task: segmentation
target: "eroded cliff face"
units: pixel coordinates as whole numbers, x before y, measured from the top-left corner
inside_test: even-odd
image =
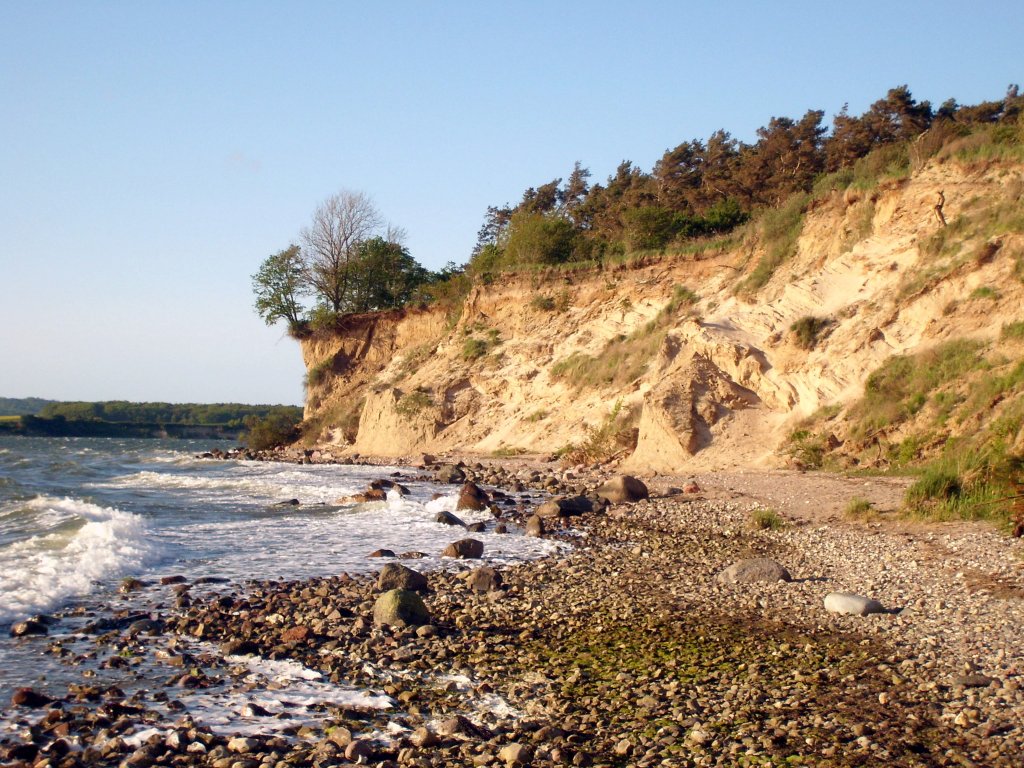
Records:
[[[1024,235],[1014,231],[991,237],[992,212],[1021,205],[1024,171],[1020,166],[963,167],[951,163],[930,166],[911,178],[885,183],[870,192],[835,192],[811,203],[795,252],[757,293],[745,294],[736,287],[763,254],[765,246],[751,233],[724,250],[578,272],[502,276],[495,284],[473,288],[455,322],[438,310],[406,311],[350,317],[336,334],[303,341],[303,354],[311,376],[305,417],[317,440],[354,453],[399,457],[421,452],[550,454],[583,439],[614,411],[637,413],[637,447],[622,463],[633,471],[680,472],[778,462],[777,449],[796,421],[829,404],[848,402],[862,393],[866,376],[891,355],[922,349],[948,338],[996,338],[1003,323],[1023,319],[1024,285],[1014,271],[1024,251]],[[807,316],[826,321],[813,348],[804,348],[791,326]],[[932,210],[939,190],[945,190],[945,230]],[[696,295],[696,302],[679,309],[679,286]]]

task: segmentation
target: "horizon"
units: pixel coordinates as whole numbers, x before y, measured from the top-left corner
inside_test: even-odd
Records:
[[[827,126],[845,103],[858,115],[892,88],[905,83],[918,101],[974,103],[997,98],[1022,77],[1016,51],[1024,20],[1015,5],[999,1],[970,11],[948,2],[861,5],[857,13],[802,1],[771,9],[752,3],[713,9],[654,3],[627,9],[608,2],[568,8],[532,3],[497,10],[461,2],[438,8],[404,1],[371,8],[317,2],[286,9],[270,3],[176,4],[172,6],[62,3],[8,8],[0,39],[0,95],[11,116],[2,132],[0,224],[7,236],[0,252],[8,289],[1,311],[0,354],[7,362],[0,389],[50,400],[303,405],[301,354],[281,326],[267,328],[252,308],[250,277],[265,257],[293,243],[320,201],[342,188],[366,192],[387,220],[407,229],[410,254],[429,269],[467,261],[487,206],[516,202],[526,188],[568,175],[577,160],[601,183],[624,159],[647,171],[666,149],[721,129],[748,143],[773,116],[801,117],[808,109],[823,109]],[[808,18],[822,34],[805,33]]]

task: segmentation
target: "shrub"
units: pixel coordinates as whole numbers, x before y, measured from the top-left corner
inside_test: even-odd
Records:
[[[784,527],[785,523],[784,519],[775,511],[771,509],[757,509],[751,515],[751,522],[756,529],[763,530],[778,530]]]
[[[332,372],[333,360],[328,358],[310,368],[306,374],[305,383],[308,388],[316,387],[324,383]]]
[[[969,299],[990,299],[997,300],[1001,295],[994,289],[988,286],[979,286],[970,293]]]
[[[825,438],[804,429],[800,429],[792,432],[787,441],[786,453],[805,469],[820,469],[824,464],[827,447]]]
[[[535,295],[529,302],[530,307],[535,310],[548,312],[553,311],[556,307],[555,299],[549,296],[543,295]]]
[[[503,263],[508,264],[528,264],[551,265],[566,262],[572,258],[576,237],[576,232],[571,222],[559,216],[550,216],[524,211],[520,211],[513,215],[509,225],[509,235],[505,244]]]
[[[463,359],[469,361],[479,359],[487,354],[489,347],[487,341],[474,337],[469,337],[464,340],[462,348],[461,355]]]
[[[620,399],[598,428],[588,428],[584,441],[578,445],[571,444],[560,451],[560,458],[571,464],[588,464],[606,461],[622,453],[632,451],[636,447],[638,436],[636,425],[639,419],[639,408],[631,408],[624,411]]]
[[[823,332],[830,328],[833,322],[829,319],[811,316],[806,316],[797,320],[790,326],[790,330],[794,333],[797,345],[803,350],[812,350],[816,345]]]
[[[286,413],[272,412],[263,418],[255,417],[248,417],[245,421],[245,425],[248,431],[245,438],[246,446],[253,450],[264,450],[292,442],[298,437],[297,422]]]

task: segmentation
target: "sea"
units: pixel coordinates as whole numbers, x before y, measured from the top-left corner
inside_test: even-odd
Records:
[[[56,696],[84,674],[104,683],[127,685],[123,675],[110,667],[89,669],[89,653],[79,655],[73,668],[49,647],[55,641],[68,646],[92,642],[82,627],[124,611],[154,614],[172,612],[169,588],[154,587],[124,596],[118,586],[129,576],[157,586],[164,576],[182,576],[240,588],[251,579],[289,580],[308,577],[369,573],[387,562],[366,556],[375,550],[418,551],[427,556],[405,563],[421,571],[454,566],[438,553],[459,535],[449,526],[435,521],[440,510],[455,511],[457,487],[418,480],[416,470],[401,467],[321,465],[199,458],[217,445],[207,441],[98,438],[0,437],[0,730],[18,727],[7,705],[14,690],[25,686]],[[246,686],[250,699],[269,688],[275,692],[260,707],[273,709],[273,700],[332,702],[358,701],[368,706],[391,706],[374,693],[332,684],[294,663],[246,658],[254,678]],[[457,512],[465,522],[489,521],[488,531],[472,535],[485,543],[485,562],[496,566],[550,555],[565,544],[528,537],[517,531],[497,535],[490,512]],[[232,716],[242,705],[226,690],[222,701],[212,700],[210,692],[185,702],[194,719],[232,731],[257,732],[295,722],[279,716],[269,725]],[[390,492],[385,502],[338,503],[380,477],[393,479],[409,488],[408,496]],[[48,638],[10,638],[11,625],[36,615],[56,617]],[[133,669],[131,686],[150,685],[167,670]]]

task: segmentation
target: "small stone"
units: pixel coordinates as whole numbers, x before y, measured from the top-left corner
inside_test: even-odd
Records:
[[[259,746],[259,742],[254,739],[243,737],[236,737],[229,740],[227,746],[228,751],[241,754],[245,754],[253,752]]]

